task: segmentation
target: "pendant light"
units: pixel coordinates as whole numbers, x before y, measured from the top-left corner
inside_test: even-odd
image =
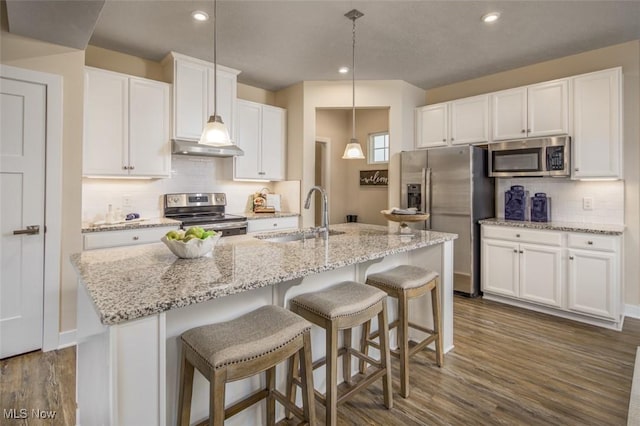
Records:
[[[353,9],[344,15],[353,22],[352,39],[352,137],[350,141],[346,146],[342,159],[364,159],[363,151],[356,137],[355,128],[356,111],[355,106],[355,52],[356,30],[356,20],[364,15],[364,14],[356,9]]]
[[[213,42],[214,46],[214,110],[213,115],[210,116],[201,136],[199,143],[204,145],[223,146],[233,145],[230,139],[229,132],[222,119],[217,113],[217,51],[216,47],[217,19],[216,13],[217,9],[217,1],[214,0],[214,10],[213,14],[214,32]]]

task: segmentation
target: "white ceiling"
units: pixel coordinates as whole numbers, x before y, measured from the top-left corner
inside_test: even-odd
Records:
[[[399,79],[427,89],[496,72],[640,38],[640,0],[611,1],[418,1],[396,0],[377,1],[307,0],[218,0],[218,63],[241,70],[239,82],[275,91],[302,80],[335,80],[352,78],[336,73],[339,66],[351,64],[351,21],[342,15],[355,7],[366,15],[357,21],[356,79]],[[106,0],[96,21],[91,17],[104,0],[67,1],[8,0],[9,31],[80,48],[87,43],[157,61],[173,50],[191,56],[213,61],[213,24],[193,22],[190,15],[193,10],[203,10],[212,15],[213,1],[171,0]],[[491,11],[501,11],[501,20],[491,25],[481,23],[480,16]],[[51,19],[56,8],[64,12],[65,19]]]

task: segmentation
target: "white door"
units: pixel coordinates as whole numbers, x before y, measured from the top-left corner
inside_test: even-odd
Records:
[[[0,255],[2,268],[0,274],[0,358],[7,357],[42,348],[43,324],[44,209],[45,177],[46,88],[42,85],[2,78],[0,89],[0,191],[2,195],[0,203],[0,228],[1,238]],[[27,227],[39,227],[39,232],[27,233]],[[26,233],[13,234],[17,231]]]
[[[178,139],[198,141],[208,117],[208,67],[201,64],[180,59],[175,62],[174,97],[174,137]]]
[[[519,249],[520,253],[520,288],[519,297],[526,300],[555,307],[562,307],[563,272],[562,263],[562,248],[537,245],[521,244]]]
[[[492,100],[493,124],[493,133],[492,140],[502,140],[520,138],[526,137],[527,113],[527,93],[526,88],[517,88],[496,93],[491,96]]]
[[[446,146],[448,143],[448,103],[441,103],[416,109],[416,122],[417,126],[416,137],[416,148],[425,148],[441,146]]]
[[[285,176],[285,123],[286,111],[280,108],[264,105],[262,108],[262,144],[261,151],[262,155],[261,162],[261,171],[265,173],[264,178],[272,180],[284,180]]]
[[[217,94],[214,93],[214,72],[213,67],[208,69],[208,107],[209,115],[212,115],[214,111],[214,95],[217,106],[217,113],[221,118],[229,131],[231,141],[236,140],[235,129],[236,101],[236,86],[237,80],[236,75],[219,69],[217,73]]]
[[[612,253],[582,250],[568,250],[569,263],[568,308],[575,311],[617,320],[618,313],[616,307],[616,301],[618,297],[615,290],[616,274],[616,255]]]
[[[482,291],[505,296],[518,297],[519,261],[518,248],[518,244],[506,241],[484,239],[482,243]]]
[[[532,137],[562,134],[568,133],[568,80],[559,80],[535,85],[528,88],[528,117],[527,136]]]
[[[488,118],[489,102],[488,94],[464,99],[451,102],[451,144],[467,144],[488,141],[488,132],[489,122]]]
[[[260,164],[261,152],[260,148],[261,140],[261,108],[259,104],[251,102],[238,100],[237,105],[237,126],[236,143],[244,152],[243,156],[234,157],[234,178],[239,179],[259,179],[265,174],[260,169]]]

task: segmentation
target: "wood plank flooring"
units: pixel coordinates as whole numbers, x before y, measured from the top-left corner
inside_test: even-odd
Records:
[[[411,397],[405,400],[398,395],[399,381],[394,379],[394,408],[388,411],[383,407],[381,385],[376,384],[339,407],[339,424],[344,425],[611,425],[625,425],[636,349],[640,344],[640,320],[626,319],[623,332],[617,332],[479,299],[456,297],[454,307],[455,349],[445,356],[445,365],[442,369],[435,366],[432,352],[421,352],[411,359]],[[69,349],[46,353],[37,352],[0,361],[0,425],[73,425],[75,412],[75,350]],[[2,409],[25,407],[59,411],[55,420],[9,420],[4,418]],[[398,378],[398,361],[393,359],[393,375]],[[318,405],[318,416],[324,420],[323,408]]]

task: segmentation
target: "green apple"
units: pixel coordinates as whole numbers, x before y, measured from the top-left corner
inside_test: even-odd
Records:
[[[193,235],[198,238],[202,238],[201,237],[204,231],[204,229],[200,227],[192,227],[188,229],[187,229],[185,233],[185,238],[188,236]]]
[[[204,231],[201,236],[200,238],[203,240],[209,238],[211,236],[215,235],[215,231]]]
[[[186,235],[182,241],[186,243],[187,242],[193,239],[197,239],[199,238],[195,235],[191,234],[190,235]]]
[[[168,232],[165,235],[168,241],[169,240],[177,240],[181,239],[181,234],[176,230],[172,230]]]

